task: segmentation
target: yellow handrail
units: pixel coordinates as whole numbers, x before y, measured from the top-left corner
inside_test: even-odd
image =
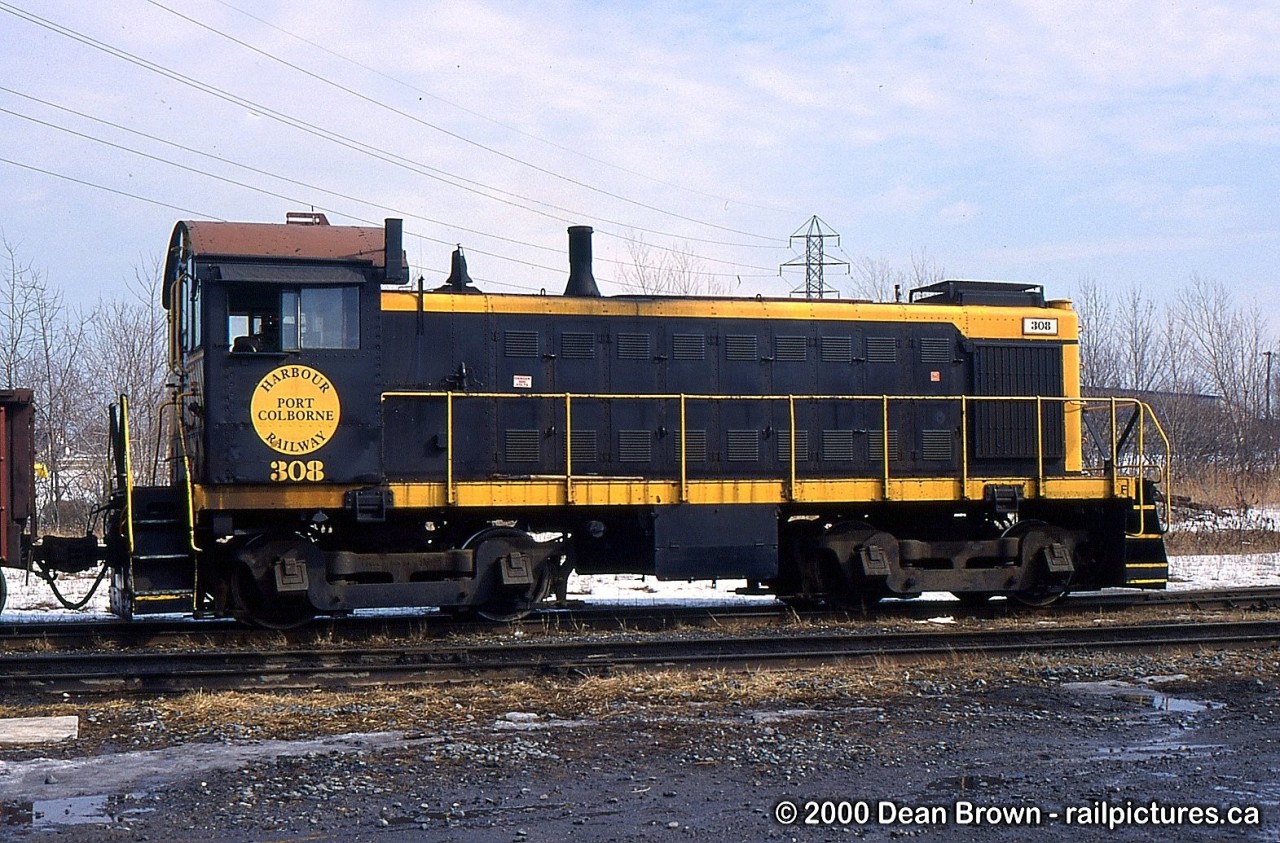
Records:
[[[423,390],[396,390],[384,392],[381,399],[444,399],[446,406],[446,499],[449,504],[458,503],[454,458],[454,403],[462,399],[563,401],[565,417],[565,498],[573,503],[575,475],[572,454],[572,402],[577,401],[678,401],[680,422],[679,449],[679,500],[689,500],[687,420],[690,401],[786,401],[790,432],[786,476],[786,499],[795,500],[800,485],[796,402],[878,402],[879,406],[881,444],[879,457],[883,499],[888,500],[893,493],[890,424],[891,405],[900,402],[951,402],[959,405],[959,478],[962,497],[969,498],[968,481],[985,476],[980,473],[975,475],[969,457],[972,410],[983,402],[1034,403],[1036,422],[1036,494],[1043,494],[1048,480],[1045,421],[1045,403],[1077,407],[1077,412],[1107,411],[1111,434],[1102,454],[1112,494],[1132,495],[1139,506],[1146,505],[1146,492],[1141,482],[1149,468],[1157,467],[1158,481],[1168,487],[1171,450],[1168,437],[1151,407],[1138,399],[1113,397],[1091,398],[1072,396],[885,395],[819,394],[790,395],[662,393],[544,393],[522,392],[502,393]],[[1118,436],[1118,414],[1121,406],[1129,406],[1138,418],[1136,465],[1121,464]],[[1148,454],[1147,419],[1159,437],[1163,454]],[[1130,477],[1137,477],[1137,489],[1121,492],[1122,467],[1126,490]],[[1170,495],[1165,496],[1164,516],[1166,524],[1170,513]],[[1080,465],[1082,474],[1097,470]]]
[[[1043,413],[1043,397],[1037,395],[1036,400],[1037,465],[1037,494],[1043,493],[1045,479],[1044,458]]]
[[[569,393],[564,393],[565,405],[565,460],[566,470],[565,479],[566,499],[567,503],[573,503],[572,467],[572,426],[571,401],[573,396]]]
[[[133,525],[133,490],[134,486],[132,473],[130,440],[128,416],[128,397],[121,393],[120,398],[121,434],[125,471],[125,510],[123,514],[126,527],[127,554],[132,558],[135,548]]]
[[[685,503],[688,499],[688,477],[687,472],[686,403],[685,396],[681,395],[680,400],[680,501]]]
[[[447,504],[456,504],[456,493],[453,480],[454,474],[453,447],[453,408],[454,392],[445,393],[446,397],[446,500]]]
[[[787,494],[788,500],[795,500],[795,496],[797,476],[796,445],[797,437],[795,407],[794,396],[788,396],[789,432],[789,480]],[[682,424],[682,436],[683,434],[683,422]]]
[[[881,396],[882,410],[882,425],[881,429],[883,466],[883,500],[889,500],[891,495],[890,488],[890,471],[889,448],[890,431],[889,422],[889,396]]]

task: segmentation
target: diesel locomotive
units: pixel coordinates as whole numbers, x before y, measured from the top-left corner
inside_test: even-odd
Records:
[[[170,240],[163,280],[172,373],[170,484],[137,486],[130,472],[127,401],[112,408],[113,491],[101,548],[86,540],[25,541],[31,482],[22,461],[23,395],[5,395],[8,506],[0,534],[5,564],[78,571],[100,558],[110,572],[112,610],[124,617],[161,612],[236,617],[272,627],[374,607],[431,607],[509,619],[564,593],[569,572],[646,574],[665,580],[745,579],[747,590],[790,601],[842,605],[944,590],[976,602],[998,594],[1041,605],[1070,589],[1163,588],[1168,574],[1161,532],[1169,449],[1155,417],[1140,400],[1080,396],[1077,318],[1067,301],[1048,301],[1038,285],[950,279],[911,291],[906,302],[601,295],[593,276],[590,227],[569,228],[569,279],[562,295],[498,295],[477,290],[460,249],[444,284],[411,283],[402,245],[402,221],[389,218],[383,228],[329,225],[322,215],[292,215],[286,224],[179,221]]]

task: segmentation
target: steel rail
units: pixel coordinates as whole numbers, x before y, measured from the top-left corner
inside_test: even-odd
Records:
[[[220,689],[345,688],[393,684],[422,684],[487,676],[593,674],[668,667],[750,668],[783,665],[807,665],[891,659],[1146,648],[1167,650],[1194,647],[1236,647],[1280,643],[1280,621],[1144,624],[1127,626],[967,631],[935,630],[907,632],[832,632],[761,635],[668,635],[547,642],[504,642],[443,646],[433,643],[391,647],[311,648],[105,653],[31,653],[0,656],[0,693],[163,693]]]
[[[794,609],[780,602],[745,605],[600,605],[571,603],[568,607],[541,609],[525,619],[506,625],[533,630],[554,629],[661,631],[677,626],[712,626],[725,623],[774,623],[786,620],[869,621],[949,615],[982,618],[1009,617],[1023,615],[1049,618],[1096,611],[1185,606],[1197,609],[1280,609],[1280,586],[1185,591],[1147,591],[1125,590],[1070,594],[1048,608],[1029,608],[1008,600],[993,600],[983,606],[962,606],[955,600],[889,600],[861,609]],[[357,615],[344,618],[318,619],[311,625],[285,633],[249,628],[226,619],[197,621],[162,617],[132,620],[60,620],[56,622],[0,623],[0,651],[37,646],[41,648],[99,648],[181,644],[185,639],[196,645],[239,641],[250,647],[265,635],[298,643],[323,639],[353,641],[377,635],[394,636],[413,635],[440,638],[452,635],[501,631],[505,625],[442,614],[404,614],[396,615]]]

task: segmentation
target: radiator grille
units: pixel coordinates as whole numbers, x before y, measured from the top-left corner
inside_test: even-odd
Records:
[[[758,360],[758,337],[754,335],[726,335],[726,359],[734,361],[753,361]]]
[[[565,359],[594,359],[596,355],[596,343],[594,334],[586,333],[563,333],[561,337],[561,356]]]
[[[781,362],[805,362],[807,358],[807,338],[802,336],[778,336],[775,340],[776,345],[775,360]]]
[[[673,339],[673,357],[677,360],[689,360],[700,361],[705,359],[706,337],[701,334],[674,334]]]
[[[541,435],[539,430],[517,429],[509,429],[505,431],[504,444],[504,454],[506,462],[540,462],[540,453]]]
[[[647,334],[622,333],[617,336],[617,359],[636,360],[647,360],[651,358],[651,336]]]
[[[879,363],[896,363],[898,359],[896,338],[891,337],[867,337],[866,342],[866,355],[868,362]]]
[[[985,396],[1063,396],[1062,348],[1056,345],[1027,344],[1023,345],[978,345],[974,352],[974,394]],[[974,401],[972,418],[973,453],[976,458],[1002,458],[1029,459],[1037,456],[1037,414],[1035,401]],[[1065,454],[1064,407],[1060,401],[1046,401],[1042,403],[1044,452],[1046,458],[1060,458]]]
[[[620,430],[619,435],[619,461],[635,463],[640,462],[649,462],[652,458],[652,433],[647,430]]]
[[[539,356],[539,334],[534,331],[521,331],[509,330],[504,332],[504,356],[510,358],[535,358]]]
[[[754,429],[749,430],[729,430],[727,434],[727,460],[733,462],[759,462],[759,431]]]

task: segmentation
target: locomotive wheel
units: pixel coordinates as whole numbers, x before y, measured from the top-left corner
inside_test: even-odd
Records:
[[[1045,608],[1055,603],[1067,593],[1067,589],[1040,588],[1016,592],[1012,595],[1012,599],[1024,606],[1031,608]]]
[[[835,609],[859,613],[865,615],[871,613],[885,596],[907,597],[909,595],[887,595],[882,585],[857,581],[856,576],[835,558],[825,558],[819,570],[827,605]],[[831,526],[827,534],[848,534],[859,535],[864,542],[880,532],[869,523],[861,521],[842,521]]]
[[[523,619],[532,613],[540,603],[549,596],[553,583],[555,565],[545,564],[538,568],[528,586],[510,586],[496,585],[493,594],[488,601],[474,611],[480,617],[497,623],[509,623]],[[484,542],[492,540],[512,539],[533,541],[526,531],[508,527],[491,527],[478,532],[465,541],[461,547],[478,549]]]
[[[0,572],[0,612],[3,612],[7,599],[7,581],[2,572]]]
[[[300,628],[313,620],[314,612],[310,605],[295,599],[284,600],[267,598],[257,580],[248,566],[240,565],[233,578],[231,586],[236,618],[247,625],[269,630],[284,631]]]
[[[263,565],[269,568],[271,562],[287,553],[291,547],[306,543],[305,539],[291,533],[288,537],[276,536],[261,536],[250,541],[239,554],[240,558],[230,578],[230,594],[233,608],[231,613],[243,623],[255,627],[280,631],[296,629],[314,620],[315,611],[303,594],[278,595],[266,580],[270,578],[271,573],[255,574],[254,568]],[[259,564],[250,564],[250,559]]]
[[[1010,598],[1022,605],[1031,608],[1045,608],[1053,604],[1067,593],[1067,582],[1051,582],[1049,571],[1041,559],[1041,551],[1037,550],[1032,560],[1036,567],[1037,579],[1030,587],[1011,593]],[[1046,522],[1035,520],[1019,521],[1003,533],[1003,537],[1018,537],[1026,541],[1036,541],[1035,533],[1040,533],[1046,545],[1052,538],[1052,528]]]

